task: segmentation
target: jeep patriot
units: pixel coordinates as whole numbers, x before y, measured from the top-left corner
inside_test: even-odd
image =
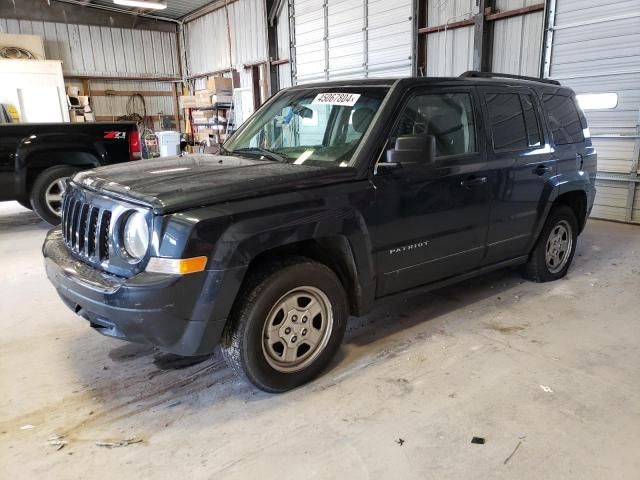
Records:
[[[555,81],[467,71],[461,77],[353,80],[296,86],[278,92],[225,143],[221,155],[191,155],[110,166],[79,172],[70,180],[63,199],[61,226],[49,231],[43,247],[47,274],[63,301],[96,330],[108,336],[154,345],[165,351],[187,356],[211,353],[219,344],[228,363],[236,372],[264,391],[282,392],[306,383],[323,371],[340,346],[349,315],[366,315],[376,299],[416,288],[425,291],[504,267],[519,265],[525,277],[541,283],[565,276],[595,197],[596,157],[583,112],[577,107],[574,92]]]

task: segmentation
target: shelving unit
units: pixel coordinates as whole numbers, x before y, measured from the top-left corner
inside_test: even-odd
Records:
[[[200,153],[219,153],[220,147],[224,142],[229,134],[233,131],[233,103],[218,103],[207,107],[194,107],[185,109],[190,122],[194,143],[194,148]],[[194,118],[193,112],[197,111],[208,112],[214,112],[213,116],[207,120],[200,118]],[[221,121],[222,117],[226,121]]]

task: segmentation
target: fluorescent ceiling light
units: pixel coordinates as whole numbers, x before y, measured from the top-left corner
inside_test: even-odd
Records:
[[[595,93],[591,94],[579,94],[576,96],[579,104],[583,110],[611,109],[616,107],[618,103],[618,97],[617,93]]]
[[[113,0],[114,4],[131,7],[136,7],[146,9],[159,10],[166,9],[167,5],[163,3],[151,1],[139,0]]]

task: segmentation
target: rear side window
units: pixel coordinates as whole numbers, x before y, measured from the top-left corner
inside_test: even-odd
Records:
[[[525,118],[522,106],[520,100],[520,95],[516,93],[492,93],[486,95],[485,99],[487,104],[489,115],[493,141],[494,151],[511,151],[529,148],[529,142],[527,132],[525,125]]]
[[[583,129],[574,101],[571,97],[563,95],[548,95],[543,95],[543,104],[549,123],[554,142],[557,146],[558,145],[584,142]]]

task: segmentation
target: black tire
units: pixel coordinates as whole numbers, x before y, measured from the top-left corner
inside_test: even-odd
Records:
[[[53,225],[57,225],[61,222],[61,217],[55,214],[48,204],[46,197],[47,190],[51,184],[60,179],[65,179],[75,174],[79,169],[68,166],[56,166],[47,169],[40,173],[35,180],[31,189],[30,197],[31,205],[34,211],[40,218]]]
[[[347,297],[340,281],[334,272],[324,265],[303,257],[296,257],[282,262],[262,265],[250,273],[239,295],[222,338],[221,349],[226,362],[236,373],[263,391],[274,393],[284,392],[309,382],[326,368],[342,342],[349,314]],[[280,371],[273,366],[274,356],[267,353],[270,343],[264,330],[275,316],[282,300],[308,288],[315,289],[322,293],[331,306],[333,321],[324,322],[325,333],[322,340],[323,348],[309,348],[308,364],[301,363],[296,371]],[[299,329],[303,320],[309,328],[313,324],[323,325],[322,315],[307,320],[306,316],[298,318],[298,324],[294,325],[296,311],[291,309],[290,316],[283,312],[284,318],[275,328],[283,328],[287,325]],[[284,349],[291,348],[298,355],[306,340],[301,335],[297,346],[287,348],[280,337],[274,335],[276,347],[280,342]],[[294,330],[293,334],[303,335],[301,330]],[[308,353],[302,353],[300,360]],[[289,341],[297,341],[289,336]],[[332,324],[330,332],[326,329]]]
[[[17,200],[18,203],[22,206],[27,209],[32,210],[32,207],[30,202],[26,200]]]
[[[575,251],[577,243],[578,227],[578,222],[573,209],[565,205],[560,205],[553,208],[549,214],[542,231],[531,253],[527,262],[522,269],[522,273],[525,278],[537,282],[547,282],[556,280],[565,276],[571,264]],[[562,255],[560,261],[554,260],[555,263],[548,263],[546,254],[549,247],[549,243],[552,235],[562,235],[562,231],[560,228],[571,230],[562,236],[570,239],[570,243],[564,255]]]

